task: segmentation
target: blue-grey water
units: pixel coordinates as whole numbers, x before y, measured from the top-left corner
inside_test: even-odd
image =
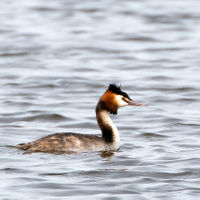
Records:
[[[13,1],[3,0],[0,3],[0,144],[0,199],[5,200],[55,200],[59,199],[94,200],[198,200],[200,196],[200,28],[200,0],[167,0],[163,1],[155,0],[102,0],[98,1],[64,0],[36,0],[32,1],[24,0]],[[95,118],[95,107],[99,97],[106,89],[110,82],[120,83],[122,87],[134,100],[145,103],[148,107],[127,107],[119,110],[118,116],[112,117],[119,130],[121,138],[121,149],[112,156],[103,156],[98,152],[74,154],[69,155],[65,154],[26,153],[18,149],[9,147],[19,143],[31,141],[55,132],[75,132],[95,134],[100,133]]]

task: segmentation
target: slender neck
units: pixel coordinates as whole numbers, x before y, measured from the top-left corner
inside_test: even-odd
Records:
[[[99,127],[101,129],[102,133],[102,137],[106,143],[108,143],[112,145],[116,146],[116,148],[119,148],[120,143],[120,139],[118,131],[116,127],[113,123],[110,117],[108,112],[104,107],[101,102],[98,102],[97,106],[96,107],[96,116]]]

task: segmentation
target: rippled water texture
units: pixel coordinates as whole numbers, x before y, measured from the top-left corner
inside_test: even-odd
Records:
[[[176,199],[185,200],[198,200],[200,195],[200,118],[199,114],[200,102],[200,1],[174,0],[161,1],[157,0],[103,0],[99,1],[61,0],[36,0],[32,1],[22,0],[15,1],[3,0],[0,3],[0,132],[1,139],[0,144],[0,199],[12,200],[27,199],[38,200],[72,199],[81,200],[85,199],[108,200],[172,200]],[[112,156],[103,156],[98,152],[67,155],[61,155],[40,153],[26,153],[10,146],[20,143],[31,141],[46,135],[57,132],[70,131],[95,134],[99,132],[95,119],[94,109],[99,97],[103,93],[110,82],[121,83],[122,87],[134,100],[148,104],[145,108],[123,108],[119,110],[119,115],[112,117],[121,134],[121,149]]]

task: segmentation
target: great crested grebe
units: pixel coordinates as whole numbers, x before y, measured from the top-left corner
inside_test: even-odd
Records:
[[[118,131],[116,127],[113,123],[109,115],[109,113],[113,114],[117,114],[118,108],[129,105],[134,106],[144,106],[144,104],[133,101],[128,95],[128,94],[122,91],[120,87],[114,84],[110,84],[108,88],[104,94],[100,98],[97,104],[96,109],[96,117],[100,130],[101,128],[102,135],[100,136],[67,132],[68,133],[58,133],[46,136],[42,138],[35,141],[24,144],[19,144],[18,147],[23,150],[27,150],[33,152],[78,152],[99,151],[114,151],[119,149],[120,145],[120,139]]]

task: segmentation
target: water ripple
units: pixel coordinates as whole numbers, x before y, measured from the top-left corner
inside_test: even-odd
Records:
[[[200,151],[199,126],[199,100],[200,90],[199,73],[200,53],[199,1],[173,0],[167,0],[160,3],[154,0],[142,1],[121,1],[117,0],[105,1],[56,0],[52,1],[39,0],[31,1],[11,1],[6,0],[1,2],[0,53],[0,82],[1,86],[0,97],[0,129],[1,139],[0,143],[1,177],[0,189],[1,199],[81,199],[115,199],[119,200],[124,199],[147,200],[164,199],[199,200],[199,155]],[[31,141],[54,132],[75,132],[95,134],[100,133],[95,118],[95,106],[100,96],[111,82],[119,83],[126,92],[135,100],[148,104],[143,108],[130,107],[120,109],[117,116],[112,116],[121,136],[121,147],[119,151],[114,153],[98,152],[75,154],[59,154],[27,153],[15,148],[16,144]]]

